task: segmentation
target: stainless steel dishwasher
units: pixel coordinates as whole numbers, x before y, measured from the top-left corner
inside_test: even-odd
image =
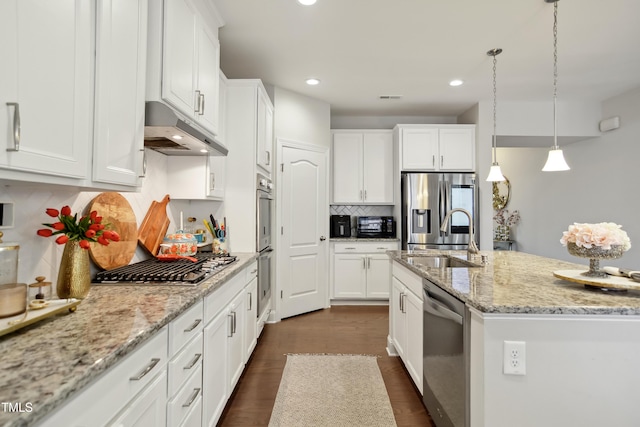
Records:
[[[423,285],[423,401],[437,427],[466,427],[470,425],[469,414],[469,312],[464,303],[425,279]]]

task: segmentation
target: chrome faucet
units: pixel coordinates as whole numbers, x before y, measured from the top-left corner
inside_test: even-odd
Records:
[[[467,210],[460,208],[454,208],[447,213],[441,225],[440,230],[446,233],[449,220],[452,214],[456,212],[461,212],[467,215],[469,222],[469,241],[467,250],[468,254],[476,254],[480,252],[475,242],[473,227],[473,222],[471,214]]]

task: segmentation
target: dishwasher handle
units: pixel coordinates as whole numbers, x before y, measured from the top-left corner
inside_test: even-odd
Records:
[[[425,311],[435,316],[448,319],[453,321],[461,325],[463,324],[463,317],[457,313],[451,310],[443,304],[435,299],[433,297],[426,289],[423,289],[424,304],[423,306]]]

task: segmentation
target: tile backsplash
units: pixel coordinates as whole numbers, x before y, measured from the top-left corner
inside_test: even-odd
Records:
[[[335,215],[367,216],[393,216],[393,206],[376,206],[354,205],[330,205],[330,214]]]
[[[14,215],[14,226],[2,228],[4,242],[15,242],[20,244],[18,278],[18,282],[33,283],[36,276],[45,276],[47,281],[56,282],[63,246],[56,244],[54,238],[44,238],[36,235],[36,229],[44,228],[41,224],[52,220],[45,213],[47,208],[59,209],[65,205],[69,205],[73,212],[85,213],[86,208],[100,192],[91,192],[79,191],[75,188],[60,186],[45,186],[18,183],[0,186],[0,203],[13,203]],[[167,156],[147,149],[147,173],[138,192],[121,192],[131,206],[139,226],[152,202],[161,200],[167,193]],[[222,202],[194,202],[172,199],[168,206],[167,213],[170,220],[169,232],[175,231],[179,226],[180,212],[184,212],[182,217],[194,216],[200,219],[207,217],[210,212],[221,216]],[[141,261],[150,257],[147,251],[139,246],[131,262]],[[92,276],[98,268],[92,264]]]

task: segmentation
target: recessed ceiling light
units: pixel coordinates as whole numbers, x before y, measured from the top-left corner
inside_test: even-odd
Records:
[[[463,81],[458,79],[453,79],[455,80],[450,81],[449,85],[452,86],[459,86],[463,84],[464,83]]]
[[[310,78],[306,80],[306,83],[309,85],[318,85],[320,82],[321,81],[315,78]]]
[[[180,135],[174,135],[173,134],[172,139],[177,140],[181,140],[182,138],[182,136]]]
[[[316,3],[316,0],[298,0],[299,3],[306,6],[312,5]]]
[[[203,153],[208,153],[208,150],[203,148],[204,149],[200,149],[200,152]]]

